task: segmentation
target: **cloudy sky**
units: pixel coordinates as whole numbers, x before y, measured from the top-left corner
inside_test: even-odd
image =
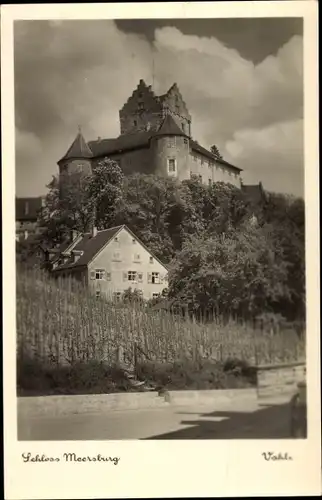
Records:
[[[15,21],[15,103],[16,125],[16,188],[18,196],[36,196],[46,192],[46,185],[58,171],[57,162],[65,153],[77,133],[77,125],[81,125],[86,141],[100,137],[116,137],[119,133],[118,112],[142,77],[148,85],[154,83],[155,93],[164,93],[173,83],[177,83],[192,115],[192,136],[205,146],[217,144],[225,159],[244,169],[243,178],[245,183],[255,183],[261,180],[265,188],[274,191],[303,195],[303,68],[302,19],[273,19],[135,20],[109,21]]]

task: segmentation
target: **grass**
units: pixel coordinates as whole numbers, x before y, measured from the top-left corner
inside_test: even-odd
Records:
[[[162,311],[150,311],[142,306],[116,305],[95,297],[79,284],[70,280],[55,281],[42,271],[17,268],[17,349],[18,367],[25,375],[20,377],[20,384],[22,388],[28,376],[30,363],[37,363],[38,374],[41,363],[48,372],[48,362],[52,369],[63,366],[69,378],[75,376],[75,367],[82,367],[78,377],[83,377],[84,364],[88,364],[87,374],[83,380],[90,377],[94,366],[104,367],[105,379],[113,379],[113,374],[107,371],[118,365],[120,346],[128,363],[134,363],[134,343],[141,349],[136,364],[146,370],[149,363],[149,377],[153,376],[157,379],[155,367],[159,364],[176,367],[185,364],[184,372],[192,374],[201,369],[200,363],[206,362],[213,363],[222,375],[220,381],[210,383],[215,384],[235,383],[236,375],[228,380],[223,368],[228,359],[237,359],[252,365],[293,361],[305,358],[305,340],[300,340],[294,331],[281,332],[273,336],[232,321],[225,325],[218,322],[202,325],[190,320],[185,320]],[[186,381],[183,385],[191,387],[200,384],[194,375],[189,383],[189,376],[183,375]],[[176,373],[174,367],[170,374]]]

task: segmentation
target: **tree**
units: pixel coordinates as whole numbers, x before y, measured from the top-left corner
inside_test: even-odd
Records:
[[[218,159],[223,159],[222,155],[221,155],[217,146],[216,145],[212,145],[214,146],[211,146],[210,150],[214,156],[215,155]]]
[[[281,260],[281,256],[275,252],[273,246],[268,242],[266,233],[262,229],[244,225],[237,231],[227,234],[215,234],[201,239],[196,235],[187,240],[181,252],[178,253],[172,264],[169,295],[173,297],[179,296],[192,301],[195,307],[204,310],[214,310],[223,315],[231,313],[241,314],[245,317],[255,315],[263,310],[271,308],[273,304],[282,299],[290,297],[287,282],[287,264]]]
[[[72,229],[84,233],[90,231],[94,224],[100,229],[108,228],[114,220],[118,205],[122,197],[122,190],[123,174],[117,163],[107,158],[99,162],[92,175],[86,175],[81,172],[66,173],[52,179],[51,183],[47,186],[49,191],[45,199],[45,205],[39,220],[39,225],[44,228],[43,238],[52,245],[59,244]]]
[[[100,229],[104,229],[109,227],[114,223],[117,211],[119,210],[123,195],[123,185],[124,177],[121,169],[115,161],[105,157],[103,160],[99,161],[88,181],[87,190],[87,202],[95,221],[95,225]]]

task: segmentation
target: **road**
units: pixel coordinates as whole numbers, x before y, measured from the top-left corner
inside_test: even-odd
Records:
[[[65,415],[54,417],[47,415],[38,416],[34,414],[26,414],[22,411],[18,411],[18,440],[30,440],[111,440],[140,439],[286,439],[290,437],[290,409],[285,399],[268,403],[264,405],[254,401],[240,401],[236,400],[230,403],[206,405],[173,406],[144,410],[124,410]]]

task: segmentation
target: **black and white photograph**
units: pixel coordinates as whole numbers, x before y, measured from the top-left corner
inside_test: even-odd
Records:
[[[299,16],[253,17],[189,17],[66,19],[57,18],[19,19],[13,22],[14,116],[15,227],[16,425],[17,440],[24,445],[23,462],[109,462],[119,466],[123,459],[108,454],[73,451],[73,443],[92,441],[193,441],[270,440],[271,446],[262,448],[262,462],[291,463],[294,457],[278,441],[305,443],[309,434],[307,400],[307,267],[308,263],[305,135],[304,62],[304,18]],[[52,442],[69,442],[64,454],[55,455],[44,448]],[[38,443],[37,452],[33,453],[30,442]]]

